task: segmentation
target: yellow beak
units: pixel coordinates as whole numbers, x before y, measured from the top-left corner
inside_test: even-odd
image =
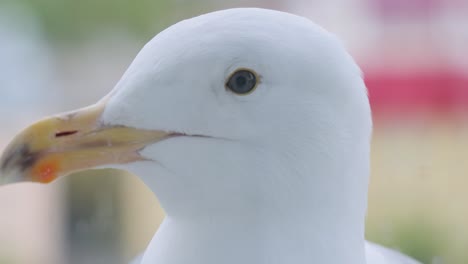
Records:
[[[105,107],[104,102],[76,111],[45,119],[34,124],[27,128],[17,136],[13,140],[6,148],[0,160],[0,183],[11,183],[23,181],[30,181],[44,183],[49,183],[58,177],[82,170],[89,169],[105,165],[127,163],[145,159],[137,153],[147,145],[164,139],[170,136],[168,132],[144,130],[121,126],[109,126],[99,121]]]

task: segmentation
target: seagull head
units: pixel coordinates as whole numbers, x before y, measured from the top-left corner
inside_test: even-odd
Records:
[[[278,212],[278,208],[289,208],[291,215],[298,207],[313,206],[335,210],[340,203],[364,215],[368,172],[369,142],[371,131],[370,107],[360,70],[336,38],[307,19],[281,12],[256,9],[233,9],[208,14],[180,22],[161,32],[144,47],[112,91],[96,104],[79,110],[50,117],[33,124],[13,139],[4,152],[0,161],[0,180],[6,183],[25,181],[47,183],[76,171],[100,168],[116,168],[126,170],[138,176],[154,191],[168,215],[194,215],[202,213],[248,212],[265,213]],[[351,203],[361,204],[355,208]]]

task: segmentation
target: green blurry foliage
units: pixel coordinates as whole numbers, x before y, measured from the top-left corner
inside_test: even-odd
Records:
[[[421,263],[428,264],[434,263],[433,261],[438,258],[443,259],[446,252],[447,239],[445,236],[444,232],[442,232],[434,225],[418,218],[421,221],[417,221],[416,216],[415,218],[392,224],[391,233],[378,228],[368,228],[367,236],[370,240],[391,248],[395,249],[420,261]],[[454,264],[463,262],[449,262]]]
[[[112,31],[127,33],[137,38],[146,40],[151,37],[164,28],[188,16],[203,10],[204,6],[202,1],[187,1],[145,0],[132,1],[124,0],[12,0],[1,0],[5,4],[10,4],[21,5],[33,12],[37,17],[48,37],[55,42],[63,42],[68,43],[83,40],[91,36],[105,32]],[[199,5],[198,9],[194,7]],[[2,4],[0,1],[0,9]]]

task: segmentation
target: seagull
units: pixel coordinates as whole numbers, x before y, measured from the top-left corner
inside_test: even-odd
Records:
[[[47,118],[30,126],[13,139],[4,152],[0,161],[1,182],[8,183],[27,181],[47,183],[76,171],[100,168],[120,168],[138,176],[158,198],[167,215],[141,259],[141,264],[294,264],[416,264],[419,263],[397,252],[366,241],[364,236],[369,170],[370,142],[372,126],[371,113],[366,89],[360,69],[337,38],[306,18],[278,11],[253,8],[241,8],[213,12],[180,22],[163,31],[146,44],[111,92],[97,103],[85,108]]]

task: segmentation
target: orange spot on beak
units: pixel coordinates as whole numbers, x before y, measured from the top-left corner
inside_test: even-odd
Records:
[[[35,181],[42,183],[49,183],[57,178],[57,173],[59,170],[59,163],[57,160],[53,159],[54,160],[48,160],[40,162],[35,166],[32,172]]]

